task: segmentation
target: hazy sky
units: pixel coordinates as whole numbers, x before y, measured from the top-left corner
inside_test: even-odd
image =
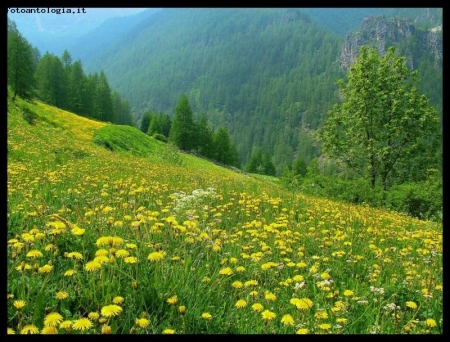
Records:
[[[44,32],[50,34],[63,34],[71,31],[75,29],[81,31],[80,34],[97,26],[109,17],[124,16],[134,14],[144,10],[147,8],[91,8],[85,7],[84,9],[76,7],[59,8],[35,7],[25,8],[21,7],[18,12],[16,8],[9,8],[8,17],[15,21],[19,30],[25,35],[33,31]],[[72,12],[68,14],[68,8]],[[35,12],[33,13],[25,13],[27,12]]]

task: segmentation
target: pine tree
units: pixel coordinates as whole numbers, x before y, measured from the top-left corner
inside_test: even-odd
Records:
[[[173,120],[169,138],[177,147],[183,150],[189,151],[196,148],[194,126],[193,113],[186,95],[182,94],[180,97],[175,109],[175,115]]]
[[[217,161],[227,165],[233,165],[234,162],[231,147],[231,141],[230,136],[228,130],[225,126],[220,126],[214,134],[213,142],[214,144],[215,158]]]
[[[8,19],[7,66],[7,82],[11,87],[14,93],[13,98],[14,101],[17,95],[25,99],[30,99],[34,97],[34,79],[33,75],[36,62],[36,51],[20,33],[17,28],[15,22]]]
[[[214,154],[213,145],[213,137],[212,132],[209,127],[209,124],[204,114],[201,114],[198,122],[196,131],[197,133],[197,152],[202,155],[208,158],[213,158],[213,152]]]

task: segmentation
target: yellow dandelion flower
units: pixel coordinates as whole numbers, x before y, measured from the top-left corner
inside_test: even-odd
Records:
[[[289,314],[284,314],[281,320],[281,321],[284,325],[288,325],[292,326],[294,325],[294,321],[293,317]]]
[[[265,299],[269,301],[275,301],[276,299],[277,298],[275,294],[270,292],[266,292],[265,295]]]
[[[430,318],[427,318],[425,322],[426,326],[431,327],[436,327],[437,325],[436,321],[434,319]]]
[[[106,317],[116,316],[116,315],[120,314],[123,310],[120,306],[116,305],[112,304],[114,305],[110,305],[104,306],[101,310],[101,314]]]
[[[296,275],[291,279],[296,282],[300,282],[304,281],[304,277],[301,275]]]
[[[337,318],[336,321],[337,323],[341,323],[344,324],[349,320],[346,318]]]
[[[314,317],[318,319],[327,319],[328,317],[328,316],[327,312],[323,310],[320,310],[315,313]]]
[[[90,261],[86,263],[85,268],[86,270],[90,272],[98,270],[101,268],[101,264],[99,262],[95,261]]]
[[[137,263],[137,257],[126,257],[124,260],[124,262],[129,264],[133,264]]]
[[[11,334],[15,334],[15,331],[11,328],[8,327],[7,329],[7,333],[8,335]]]
[[[26,257],[33,258],[38,258],[43,257],[42,251],[41,253],[39,250],[32,250],[27,253]]]
[[[243,283],[240,281],[235,281],[230,285],[234,288],[238,288],[236,289],[241,288],[243,287]]]
[[[320,323],[319,328],[323,330],[327,330],[331,329],[331,324],[325,323],[322,324],[321,325]]]
[[[41,240],[39,239],[43,239],[45,238],[45,234],[40,232],[36,234],[35,237],[36,239]]]
[[[264,309],[263,305],[259,303],[256,303],[252,305],[252,309],[256,312],[260,312]]]
[[[247,306],[247,302],[245,300],[241,299],[237,301],[235,305],[238,308],[243,308]]]
[[[67,257],[73,259],[77,259],[79,260],[83,258],[82,254],[78,252],[71,252],[67,254]]]
[[[102,324],[106,323],[108,320],[104,317],[100,317],[98,320],[99,323]]]
[[[71,230],[72,234],[76,235],[77,236],[83,236],[85,232],[85,229],[83,229],[77,226],[73,226],[75,227]]]
[[[77,319],[74,323],[73,321],[72,328],[75,330],[81,330],[83,331],[92,328],[93,324],[88,318],[79,318],[81,319]]]
[[[163,259],[164,258],[164,254],[161,252],[153,252],[149,254],[148,259],[148,260],[153,261],[158,261]]]
[[[124,298],[120,296],[115,296],[117,297],[113,298],[113,303],[116,304],[120,305],[121,304],[124,302]]]
[[[73,322],[69,320],[68,320],[61,322],[59,326],[60,329],[70,330],[72,327]]]
[[[298,309],[305,310],[312,308],[313,304],[313,303],[310,299],[306,298],[300,298],[302,299],[296,298],[292,298],[290,301],[291,304],[295,305]]]
[[[174,296],[168,299],[167,302],[168,303],[172,305],[173,305],[177,304],[178,300],[178,299],[177,295],[174,295]]]
[[[126,246],[127,248],[132,249],[136,249],[137,247],[137,245],[133,243],[127,243]]]
[[[106,256],[108,255],[108,251],[107,250],[102,248],[102,249],[97,250],[95,254],[96,257],[101,256]]]
[[[112,328],[111,330],[111,326],[105,324],[102,326],[101,333],[102,334],[111,334]]]
[[[56,327],[54,326],[44,326],[42,330],[41,329],[41,334],[58,334],[58,331]]]
[[[212,318],[212,315],[210,313],[206,312],[204,313],[203,313],[201,317],[204,319],[209,320],[213,319]]]
[[[443,289],[443,285],[438,284],[438,285],[435,286],[435,290],[442,291]]]
[[[63,320],[63,319],[62,315],[57,312],[52,312],[47,315],[46,316],[44,320],[44,325],[46,326],[50,326],[54,327],[60,324]]]
[[[254,290],[249,293],[252,297],[257,297],[258,296],[258,292]]]
[[[417,309],[417,304],[414,302],[412,301],[408,301],[404,304],[406,304],[406,306],[414,310]]]
[[[261,314],[264,321],[268,321],[273,320],[276,316],[276,314],[275,313],[268,310],[264,310]]]
[[[245,272],[246,268],[245,270],[245,267],[241,266],[239,266],[235,268],[236,272],[240,273]]]
[[[75,270],[71,269],[67,270],[64,274],[64,276],[69,276],[67,277],[73,276],[76,272]]]
[[[13,306],[18,310],[21,310],[24,306],[25,308],[26,302],[22,300],[21,300],[17,300],[13,302]]]
[[[141,328],[145,328],[149,325],[150,321],[149,320],[145,318],[142,318],[138,319],[138,317],[135,321],[136,325],[137,325]]]
[[[173,329],[168,328],[164,330],[163,329],[162,334],[175,334],[175,330]]]
[[[106,256],[102,255],[100,256],[96,256],[92,261],[100,264],[100,265],[104,263],[108,263],[110,259]]]
[[[127,257],[129,256],[129,252],[127,250],[121,249],[117,251],[116,252],[116,257],[121,258]]]
[[[245,287],[256,286],[258,285],[258,281],[254,280],[249,280],[245,282],[244,285]]]
[[[219,272],[219,274],[224,275],[228,275],[228,276],[233,274],[233,270],[229,267],[228,267],[221,269]]]
[[[296,333],[297,334],[301,334],[299,335],[304,334],[308,334],[309,330],[308,332],[308,329],[304,328],[301,328],[297,330]]]
[[[49,273],[53,268],[53,266],[47,264],[43,266],[38,268],[38,272],[41,273]]]
[[[21,333],[22,334],[37,334],[39,333],[39,329],[34,325],[30,324],[32,325],[26,325],[22,328]]]
[[[95,320],[99,319],[100,316],[98,312],[91,312],[88,314],[88,318],[95,321]]]
[[[58,293],[57,291],[56,297],[58,300],[62,300],[67,298],[68,297],[68,293],[65,291],[59,291]]]
[[[181,315],[184,315],[186,311],[186,307],[184,306],[179,306],[179,308],[178,308]]]
[[[320,276],[321,279],[326,280],[331,278],[331,277],[327,272],[323,272]]]
[[[351,290],[345,290],[343,294],[345,295],[343,296],[349,297],[354,295],[354,292]]]

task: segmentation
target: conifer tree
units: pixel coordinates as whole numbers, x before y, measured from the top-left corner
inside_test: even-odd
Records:
[[[194,126],[193,113],[188,100],[186,94],[182,94],[179,99],[175,109],[175,115],[173,120],[169,138],[177,147],[183,150],[189,151],[196,148]]]
[[[34,95],[34,75],[33,77],[35,62],[35,50],[20,33],[17,28],[15,22],[8,19],[7,66],[7,82],[11,87],[14,93],[13,98],[14,101],[17,95],[25,99],[31,99]]]

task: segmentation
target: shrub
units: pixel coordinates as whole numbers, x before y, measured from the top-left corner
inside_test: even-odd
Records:
[[[154,133],[152,136],[154,139],[167,143],[168,141],[167,137],[160,133]]]

